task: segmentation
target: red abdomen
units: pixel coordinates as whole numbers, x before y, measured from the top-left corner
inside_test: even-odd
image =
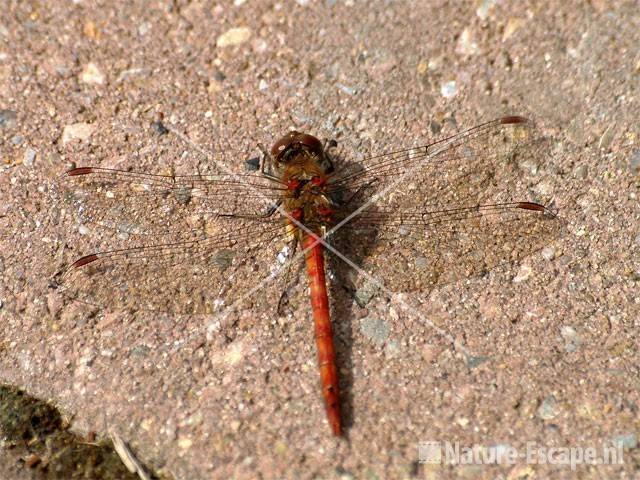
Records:
[[[335,353],[326,284],[322,244],[318,242],[315,236],[303,233],[302,245],[305,251],[307,273],[309,278],[311,303],[313,312],[315,327],[315,333],[322,389],[328,420],[333,432],[337,436],[341,435],[339,395],[337,370],[335,360]]]

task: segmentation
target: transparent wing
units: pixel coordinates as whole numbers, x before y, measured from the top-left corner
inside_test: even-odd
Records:
[[[71,205],[80,223],[92,224],[117,231],[121,237],[126,234],[181,237],[220,215],[230,215],[256,217],[267,214],[279,199],[285,187],[270,179],[257,175],[234,174],[173,176],[134,172],[96,167],[79,167],[68,172],[57,182],[66,203]]]
[[[286,239],[281,222],[262,220],[231,221],[227,218],[219,223],[219,232],[214,235],[206,235],[188,240],[93,253],[80,258],[71,264],[60,276],[59,283],[63,293],[75,299],[109,309],[127,308],[163,312],[194,314],[213,313],[227,307],[243,307],[262,302],[271,303],[264,281],[277,274],[281,266],[276,258]]]
[[[77,253],[80,244],[90,242],[92,247],[82,249],[84,253],[93,252],[78,259],[59,275],[57,280],[62,292],[75,299],[107,309],[129,308],[163,312],[194,314],[211,313],[225,307],[268,302],[273,306],[278,301],[270,298],[262,282],[277,273],[281,266],[277,255],[288,243],[285,225],[279,214],[268,211],[278,202],[282,186],[266,178],[250,175],[166,176],[93,167],[81,167],[69,171],[63,178],[60,187],[62,198],[78,222],[79,237],[69,243]]]
[[[532,123],[521,117],[503,117],[426,146],[375,157],[370,165],[365,165],[360,172],[339,176],[333,185],[336,190],[343,189],[351,199],[342,215],[346,223],[335,232],[336,244],[363,261],[367,270],[375,275],[391,289],[428,291],[435,286],[482,274],[499,265],[516,262],[538,250],[560,236],[564,230],[564,222],[544,205],[549,199],[542,199],[535,193],[548,159],[546,141]]]

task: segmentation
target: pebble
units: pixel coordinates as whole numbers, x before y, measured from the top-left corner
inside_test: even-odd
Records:
[[[4,128],[9,129],[15,128],[17,121],[17,112],[10,110],[0,110],[0,128]]]
[[[457,93],[457,89],[456,82],[454,81],[449,81],[441,85],[441,93],[444,98],[453,98]]]
[[[611,439],[614,445],[620,443],[625,450],[629,450],[637,448],[638,444],[638,440],[636,434],[632,433],[625,434],[617,435]]]
[[[615,124],[613,125],[609,125],[601,136],[598,143],[598,147],[601,149],[608,149],[613,139],[615,130]]]
[[[635,150],[630,157],[629,165],[632,173],[636,174],[640,173],[640,150]]]
[[[233,250],[227,249],[222,249],[217,251],[212,260],[214,265],[221,271],[225,270],[231,266],[234,256]]]
[[[564,325],[566,326],[562,326],[560,333],[565,342],[565,351],[568,353],[572,353],[578,349],[582,342],[576,331],[573,327]]]
[[[191,447],[193,443],[193,442],[190,438],[186,437],[185,437],[178,439],[178,446],[182,449],[187,449]]]
[[[544,399],[537,411],[538,417],[544,420],[552,419],[558,414],[557,409],[557,402],[554,396],[550,395]]]
[[[20,135],[14,135],[16,136],[12,137],[11,142],[14,146],[18,146],[19,145],[24,141],[24,137]]]
[[[268,83],[263,79],[261,79],[258,87],[260,91],[266,91],[268,88]]]
[[[388,324],[384,320],[366,317],[360,320],[360,330],[363,335],[378,345],[382,345],[386,341],[389,336],[390,328]]]
[[[472,356],[468,356],[466,360],[467,365],[469,369],[473,369],[489,360],[489,357],[485,356],[478,356],[476,357]]]
[[[378,285],[372,282],[366,282],[364,286],[356,290],[354,297],[357,304],[361,307],[365,307],[374,296],[379,289]]]
[[[30,167],[34,164],[36,156],[36,151],[30,148],[27,148],[24,153],[23,162],[24,165]]]
[[[504,42],[514,34],[525,22],[525,20],[518,18],[510,18],[508,21],[503,34],[502,41]]]
[[[469,56],[477,54],[479,49],[478,44],[474,41],[472,32],[467,28],[461,33],[456,49],[456,53]]]
[[[355,88],[345,85],[341,83],[336,83],[336,86],[343,92],[349,95],[355,95],[356,93],[357,92]]]
[[[544,259],[548,261],[550,261],[554,259],[556,254],[555,249],[550,246],[546,246],[548,247],[544,247],[541,253]]]
[[[218,37],[216,43],[217,47],[222,48],[230,46],[234,46],[239,45],[246,42],[250,38],[252,33],[250,29],[245,27],[241,27],[237,28],[232,28]]]
[[[157,134],[161,136],[166,134],[170,132],[169,131],[164,125],[161,121],[155,121],[152,123],[152,127]]]
[[[485,20],[488,18],[490,10],[495,6],[496,0],[482,0],[479,4],[476,10],[476,14],[481,20]]]
[[[582,180],[586,179],[588,175],[588,167],[584,164],[582,164],[577,167],[575,171],[575,177]]]
[[[86,123],[77,123],[73,124],[65,125],[62,136],[62,142],[64,147],[70,142],[74,140],[79,140],[84,141],[88,139],[95,130],[96,128],[94,125]]]
[[[528,265],[524,264],[522,264],[519,271],[513,280],[514,283],[518,283],[522,282],[526,280],[531,276],[533,272],[532,268]]]
[[[260,163],[260,158],[256,157],[254,157],[247,160],[245,160],[245,166],[246,170],[251,171],[256,171],[259,169]]]
[[[95,63],[91,62],[86,65],[84,69],[80,75],[80,81],[87,84],[94,85],[103,85],[105,82],[105,76],[100,70]]]

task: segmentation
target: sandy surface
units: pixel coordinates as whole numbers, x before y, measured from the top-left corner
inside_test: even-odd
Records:
[[[80,1],[11,2],[0,20],[0,353],[0,380],[57,403],[79,432],[117,430],[150,466],[178,478],[637,478],[640,468],[639,433],[640,210],[638,204],[640,165],[639,138],[640,20],[636,2],[387,2],[325,1],[130,2],[126,3]],[[354,158],[427,141],[441,123],[467,127],[502,114],[523,114],[534,117],[552,145],[533,195],[550,202],[567,222],[566,234],[519,264],[436,290],[421,301],[419,316],[404,308],[405,296],[378,294],[361,308],[348,293],[333,298],[347,436],[338,440],[330,436],[320,397],[310,310],[303,296],[290,316],[278,319],[262,290],[255,295],[254,308],[240,311],[219,333],[210,318],[90,309],[67,300],[47,286],[59,267],[96,247],[51,193],[55,179],[73,163],[160,171],[172,167],[184,172],[207,163],[194,146],[220,153],[229,168],[242,169],[247,158],[257,156],[256,143],[268,145],[290,127],[337,139]],[[618,440],[624,442],[623,464],[605,466],[530,464],[457,466],[419,463],[419,443],[434,441],[525,451],[528,441],[543,447],[596,447]],[[189,137],[191,145],[172,133],[161,136],[152,124],[162,114],[167,125]]]

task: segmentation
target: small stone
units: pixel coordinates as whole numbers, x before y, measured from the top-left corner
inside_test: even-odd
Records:
[[[23,163],[24,165],[29,167],[33,166],[36,156],[36,151],[28,147],[25,151],[23,159]]]
[[[608,149],[614,136],[615,130],[615,124],[609,125],[601,136],[598,143],[598,147],[605,150]]]
[[[245,166],[246,170],[251,171],[257,171],[259,168],[260,164],[260,160],[258,157],[254,157],[247,160],[245,160]]]
[[[144,22],[138,26],[138,33],[140,36],[144,36],[151,31],[152,26],[150,22]]]
[[[97,39],[99,35],[98,31],[94,22],[89,20],[84,24],[83,31],[84,35],[89,38],[93,40]]]
[[[351,96],[356,94],[357,90],[354,88],[341,83],[336,83],[336,86],[343,92]]]
[[[522,264],[519,271],[513,280],[514,283],[518,283],[522,282],[526,280],[531,276],[533,272],[532,268],[528,265],[524,264]]]
[[[465,428],[470,422],[468,418],[464,417],[459,417],[461,418],[456,419],[456,423],[462,427]]]
[[[502,41],[504,42],[512,36],[525,22],[525,20],[518,18],[510,18],[508,21],[504,31]]]
[[[379,346],[385,342],[389,336],[390,328],[388,324],[384,320],[366,317],[360,320],[360,331],[365,337],[371,340]]]
[[[105,82],[105,76],[93,62],[91,62],[86,65],[84,69],[80,75],[80,81],[87,84],[94,85],[103,85]]]
[[[544,247],[541,253],[544,259],[548,261],[554,260],[556,253],[553,247],[549,246],[545,247]]]
[[[193,442],[190,438],[186,437],[179,438],[178,445],[181,449],[187,449],[191,447],[193,443]]]
[[[14,135],[16,136],[12,137],[11,142],[14,146],[18,146],[19,145],[24,141],[24,137],[20,135]]]
[[[488,17],[490,12],[493,8],[497,0],[482,0],[479,4],[476,10],[476,15],[482,20],[486,20]]]
[[[213,264],[221,271],[225,270],[231,266],[234,256],[233,250],[229,249],[221,249],[215,253],[212,259]]]
[[[621,444],[622,448],[626,450],[631,450],[637,448],[638,444],[638,440],[635,433],[628,433],[614,436],[611,440],[615,446],[616,445]]]
[[[17,124],[17,115],[15,111],[9,110],[0,110],[0,128],[13,129]]]
[[[268,88],[268,83],[263,79],[261,79],[258,87],[260,91],[266,91]]]
[[[64,147],[70,142],[74,140],[78,140],[83,141],[87,140],[95,130],[96,128],[94,125],[86,123],[77,123],[73,124],[65,125],[62,136],[62,142]]]
[[[238,28],[231,28],[226,32],[219,36],[216,43],[217,47],[222,48],[230,46],[234,46],[239,45],[246,42],[250,38],[252,33],[250,29],[245,27],[240,27]]]
[[[456,53],[463,55],[471,56],[477,54],[479,49],[477,44],[474,40],[471,31],[467,28],[461,33],[456,49]]]
[[[375,295],[379,289],[379,286],[373,282],[367,281],[364,286],[356,290],[354,297],[357,304],[361,307],[365,307],[369,302]]]
[[[456,81],[451,80],[441,85],[441,93],[444,98],[452,98],[457,94],[457,90]]]
[[[562,326],[561,331],[561,335],[565,342],[565,351],[568,353],[572,353],[578,349],[582,342],[576,331],[573,327],[569,326]]]
[[[554,396],[550,395],[544,399],[537,411],[538,417],[544,420],[552,419],[558,414],[557,407],[557,402]]]
[[[169,131],[164,125],[161,121],[155,121],[152,123],[152,127],[156,133],[160,136],[167,134]]]
[[[588,174],[588,167],[584,164],[582,164],[577,167],[575,171],[575,177],[582,180],[587,178]]]
[[[633,174],[637,174],[640,173],[640,150],[636,150],[631,154],[629,163],[630,165],[630,169]]]
[[[131,351],[131,354],[140,357],[147,357],[151,350],[151,348],[145,345],[137,345],[139,346],[135,346]]]
[[[485,356],[478,356],[476,357],[472,356],[468,356],[466,360],[467,365],[469,369],[473,369],[482,364],[483,363],[487,362],[490,358]]]

